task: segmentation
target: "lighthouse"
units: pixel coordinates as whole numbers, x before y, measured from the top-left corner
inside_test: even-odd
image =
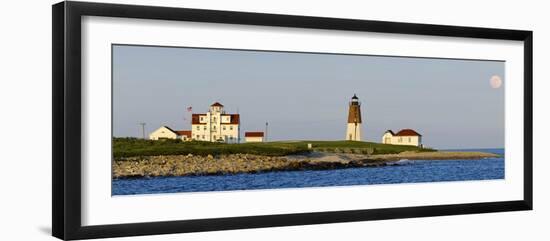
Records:
[[[349,102],[349,109],[347,127],[346,136],[346,140],[357,141],[361,141],[361,125],[362,121],[361,116],[361,112],[360,108],[361,104],[358,99],[358,97],[354,94],[355,95],[351,98],[351,102]]]

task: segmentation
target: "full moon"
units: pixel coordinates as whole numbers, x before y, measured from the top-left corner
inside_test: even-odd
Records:
[[[493,76],[492,76],[490,80],[490,84],[492,88],[496,89],[500,88],[502,84],[502,80],[500,76],[496,75],[495,75]]]

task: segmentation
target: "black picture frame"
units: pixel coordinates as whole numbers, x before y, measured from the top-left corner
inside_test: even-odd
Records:
[[[533,35],[532,31],[451,26],[314,17],[177,8],[81,2],[61,2],[52,6],[53,41],[52,46],[53,112],[52,189],[52,235],[61,239],[81,239],[192,232],[267,227],[375,220],[511,211],[532,210],[533,199],[532,178],[533,165],[532,156],[532,73]],[[342,30],[435,36],[444,36],[523,41],[524,45],[524,193],[522,200],[413,207],[339,211],[238,217],[122,224],[91,226],[82,226],[81,221],[81,127],[81,20],[82,16],[95,16],[183,21],[305,28],[333,30]]]

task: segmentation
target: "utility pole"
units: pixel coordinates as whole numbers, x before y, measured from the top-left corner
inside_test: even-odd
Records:
[[[269,141],[268,140],[268,122],[266,122],[265,125],[265,142]]]
[[[143,122],[138,124],[141,125],[142,129],[142,135],[143,139],[147,139],[145,137],[145,127],[146,123]]]
[[[237,107],[237,111],[236,111],[239,116],[239,122],[237,128],[237,144],[241,144],[240,143],[241,138],[240,133],[242,125],[242,119],[240,117],[239,111],[239,107]]]

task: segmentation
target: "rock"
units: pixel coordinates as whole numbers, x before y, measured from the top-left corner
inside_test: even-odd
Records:
[[[221,155],[214,157],[213,155],[201,156],[188,155],[177,155],[153,156],[142,158],[131,158],[115,160],[113,163],[113,176],[117,178],[147,176],[175,176],[198,175],[217,175],[231,173],[253,173],[271,171],[290,170],[313,169],[329,169],[335,167],[341,167],[347,164],[333,161],[329,163],[318,162],[317,158],[310,158],[290,159],[287,157],[269,156],[265,156],[249,154],[237,154]]]

